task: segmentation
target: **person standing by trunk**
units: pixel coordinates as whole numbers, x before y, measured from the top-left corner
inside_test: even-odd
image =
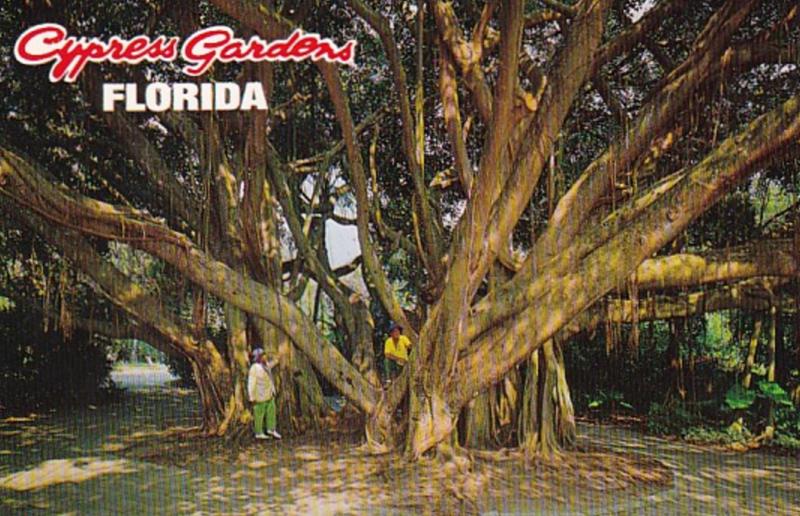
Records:
[[[278,363],[278,359],[268,360],[262,348],[255,348],[252,353],[252,363],[248,375],[248,396],[253,406],[255,439],[267,439],[271,437],[277,439],[282,438],[276,429],[276,405],[275,401],[276,389],[270,370]]]
[[[402,327],[395,324],[391,328],[389,337],[386,339],[384,347],[384,373],[386,383],[391,383],[391,381],[402,369],[408,361],[408,354],[412,345],[410,339],[402,334]]]

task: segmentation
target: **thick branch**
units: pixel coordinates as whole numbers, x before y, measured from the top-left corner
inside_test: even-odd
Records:
[[[429,4],[434,15],[440,38],[445,42],[455,64],[459,67],[466,86],[470,92],[482,120],[487,122],[491,119],[492,107],[492,96],[481,63],[483,48],[483,42],[479,41],[477,46],[464,37],[451,3],[442,1],[430,0]]]
[[[690,223],[750,174],[780,156],[781,150],[794,143],[800,133],[800,96],[794,96],[777,108],[755,120],[744,131],[728,138],[701,162],[691,169],[684,179],[627,228],[576,266],[558,263],[544,270],[526,290],[530,300],[536,302],[535,308],[521,313],[504,328],[498,327],[487,334],[480,350],[461,361],[454,399],[464,402],[474,392],[498,380],[511,367],[517,363],[579,313],[609,291],[622,284],[642,261],[680,234]]]
[[[461,187],[469,196],[472,190],[473,173],[467,150],[467,143],[464,137],[463,126],[461,122],[461,108],[458,101],[458,84],[456,80],[456,71],[450,55],[444,47],[443,43],[440,38],[439,49],[439,95],[442,100],[442,110],[444,114],[444,120],[453,153],[456,171],[461,182]]]
[[[424,141],[415,141],[415,126],[408,94],[408,88],[405,69],[402,64],[401,57],[388,20],[370,8],[361,0],[348,0],[348,4],[377,32],[382,42],[392,72],[395,92],[398,96],[401,119],[402,138],[404,152],[414,184],[416,193],[420,200],[418,204],[418,216],[422,226],[425,248],[420,250],[421,255],[425,255],[424,263],[428,264],[430,271],[434,276],[438,276],[439,260],[441,253],[438,242],[438,233],[434,213],[431,208],[422,164],[424,157]],[[418,87],[417,96],[418,107],[422,102],[422,92]],[[419,9],[425,9],[420,4]]]
[[[199,214],[195,206],[196,200],[192,198],[186,187],[178,182],[174,171],[170,170],[162,158],[159,152],[142,131],[127,117],[119,111],[111,112],[103,112],[99,105],[101,97],[100,90],[101,77],[90,69],[85,74],[85,81],[87,94],[95,109],[102,117],[119,142],[124,142],[124,148],[144,171],[147,180],[157,197],[162,197],[167,204],[163,208],[166,213],[175,213],[188,224],[190,228],[197,230],[201,227]]]
[[[630,127],[606,152],[592,163],[561,199],[548,223],[546,231],[537,242],[527,261],[526,268],[541,267],[547,260],[566,247],[574,238],[591,212],[608,190],[616,175],[624,171],[649,148],[652,141],[671,128],[677,115],[681,112],[699,87],[712,75],[715,68],[720,66],[720,57],[731,36],[735,32],[757,2],[753,0],[742,2],[730,0],[710,20],[695,46],[695,50],[680,67],[681,73],[674,72],[670,81],[642,110]]]
[[[562,52],[559,56],[541,102],[541,106],[534,115],[534,120],[525,133],[510,175],[505,182],[501,195],[494,204],[492,216],[487,226],[490,230],[488,240],[488,248],[494,252],[505,242],[528,204],[543,169],[550,155],[555,141],[577,93],[588,75],[591,62],[585,58],[591,54],[599,43],[603,32],[606,14],[611,2],[603,0],[586,3],[586,10],[574,21]]]
[[[698,255],[686,253],[648,259],[636,268],[636,281],[640,290],[651,289],[693,287],[720,282],[732,282],[760,276],[785,277],[792,277],[797,275],[799,271],[791,239],[756,241],[745,245]]]
[[[160,348],[165,352],[173,355],[177,353],[198,358],[203,354],[221,361],[221,358],[211,342],[198,342],[193,338],[191,329],[165,310],[163,302],[150,294],[101,257],[79,233],[71,229],[57,228],[27,210],[18,210],[8,199],[0,198],[0,206],[7,214],[33,230],[40,235],[49,243],[60,250],[74,265],[91,279],[114,304],[127,313],[150,326],[161,334],[172,348]]]
[[[574,318],[559,334],[561,338],[568,338],[579,333],[592,330],[604,322],[617,324],[670,319],[675,318],[684,318],[728,309],[765,310],[770,307],[770,297],[769,292],[787,281],[761,280],[757,282],[749,281],[716,289],[669,296],[660,296],[640,298],[635,304],[631,300],[611,299],[600,301]]]
[[[369,413],[374,409],[377,399],[375,390],[341,354],[321,336],[313,323],[292,303],[272,288],[256,282],[204,253],[183,236],[156,222],[141,221],[136,213],[131,213],[100,202],[71,195],[50,185],[35,168],[7,150],[0,150],[0,193],[33,210],[58,225],[80,229],[84,233],[130,243],[135,247],[154,255],[173,265],[179,272],[214,295],[244,311],[265,319],[282,330],[322,374],[361,409]],[[129,236],[134,227],[134,238]]]
[[[635,320],[642,321],[689,317],[717,311],[738,308],[752,310],[764,310],[770,307],[770,299],[768,293],[762,289],[754,291],[753,284],[749,282],[739,285],[675,296],[661,296],[640,298],[636,304],[629,300],[613,299],[608,301],[603,320],[614,323],[631,323]],[[638,309],[638,315],[634,314]]]
[[[366,176],[359,146],[355,134],[355,130],[348,103],[338,72],[333,65],[326,63],[317,64],[323,73],[342,131],[346,145],[351,177],[357,201],[358,236],[367,279],[377,292],[381,302],[392,319],[412,331],[411,327],[383,270],[372,243],[369,232],[370,206]]]

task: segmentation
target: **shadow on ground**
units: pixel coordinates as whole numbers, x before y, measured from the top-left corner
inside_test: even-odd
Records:
[[[409,467],[396,455],[368,456],[359,449],[357,436],[331,433],[272,442],[251,442],[237,446],[198,435],[198,401],[192,391],[151,384],[137,376],[135,387],[117,403],[66,413],[53,413],[0,420],[0,512],[15,514],[57,513],[76,514],[270,514],[457,513],[610,514],[671,513],[800,514],[800,466],[797,459],[763,454],[723,452],[650,437],[612,426],[581,425],[580,451],[553,462],[529,464],[512,453],[469,461],[428,459]]]
[[[638,514],[652,510],[670,514],[722,514],[755,515],[800,514],[800,460],[796,457],[779,456],[759,451],[735,452],[713,447],[696,446],[680,441],[671,441],[638,433],[627,429],[603,425],[588,425],[582,428],[582,438],[587,442],[596,443],[601,442],[609,449],[625,453],[634,453],[659,460],[674,472],[675,485],[672,490],[637,501],[634,508],[620,510],[621,514]]]

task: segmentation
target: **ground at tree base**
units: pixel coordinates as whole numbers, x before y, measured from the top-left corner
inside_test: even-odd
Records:
[[[361,450],[357,436],[339,431],[272,442],[247,442],[238,447],[193,435],[192,426],[197,424],[197,399],[192,391],[141,385],[117,403],[83,410],[35,417],[4,418],[0,423],[0,514],[140,514],[270,514],[460,513],[513,514],[676,514],[729,512],[739,514],[800,514],[800,462],[797,458],[779,457],[758,453],[730,453],[642,435],[630,430],[606,425],[579,425],[579,450],[556,461],[529,464],[512,453],[475,457],[470,464],[428,458],[409,466],[398,455],[368,456]]]
[[[633,490],[660,490],[672,484],[672,475],[669,469],[657,461],[629,454],[610,453],[600,449],[579,450],[551,460],[528,462],[518,453],[497,453],[495,458],[474,457],[470,460],[442,460],[436,457],[426,457],[415,463],[408,463],[398,454],[370,455],[361,447],[358,435],[325,432],[315,435],[286,439],[280,442],[258,442],[236,448],[218,440],[205,441],[198,436],[175,434],[140,441],[121,453],[130,459],[191,468],[204,464],[217,464],[233,472],[230,483],[224,487],[225,497],[245,497],[249,489],[259,484],[271,500],[268,510],[308,513],[322,507],[345,513],[375,508],[412,514],[432,512],[436,514],[481,513],[493,510],[505,511],[516,507],[569,505],[576,492],[591,499],[591,493]]]

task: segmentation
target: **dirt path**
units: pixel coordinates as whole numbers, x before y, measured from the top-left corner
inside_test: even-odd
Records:
[[[172,378],[163,366],[145,367],[126,367],[111,374],[118,384],[130,390],[121,400],[101,407],[9,418],[0,421],[0,514],[142,514],[145,507],[152,514],[150,508],[159,507],[155,514],[175,514],[193,491],[191,474],[185,470],[126,459],[118,454],[124,441],[130,437],[155,434],[171,427],[189,427],[197,424],[197,399],[192,391],[162,387]]]
[[[582,440],[599,443],[616,451],[634,453],[660,460],[674,471],[675,484],[672,489],[648,496],[633,496],[629,499],[614,500],[615,509],[607,512],[618,514],[723,514],[750,515],[800,515],[800,459],[796,457],[784,457],[761,452],[740,453],[691,445],[680,441],[669,441],[613,426],[593,425],[581,427]]]
[[[111,374],[112,380],[119,386],[131,390],[144,390],[165,385],[171,381],[176,379],[169,370],[168,366],[161,364],[154,364],[150,365],[138,364],[126,364],[115,367]]]
[[[219,453],[199,453],[197,440],[186,441],[165,429],[197,425],[197,398],[189,391],[157,386],[166,379],[162,371],[128,371],[116,375],[136,388],[120,401],[100,408],[0,421],[0,514],[249,514],[262,513],[317,514],[412,513],[420,510],[420,506],[397,507],[386,494],[386,484],[410,495],[427,486],[404,477],[400,481],[391,457],[363,467],[363,458],[351,443],[314,445],[298,440],[290,444],[260,443],[240,453],[236,460],[217,460]],[[707,449],[650,437],[607,425],[580,426],[582,446],[638,454],[667,463],[675,475],[671,487],[658,486],[643,490],[605,490],[606,475],[589,476],[587,489],[565,488],[533,501],[523,497],[498,497],[479,488],[474,497],[477,503],[464,507],[490,514],[800,514],[800,460],[756,453],[740,454]],[[155,437],[171,442],[173,451],[186,447],[186,459],[141,456],[130,452],[131,442]],[[538,489],[535,483],[519,486],[519,491]]]

